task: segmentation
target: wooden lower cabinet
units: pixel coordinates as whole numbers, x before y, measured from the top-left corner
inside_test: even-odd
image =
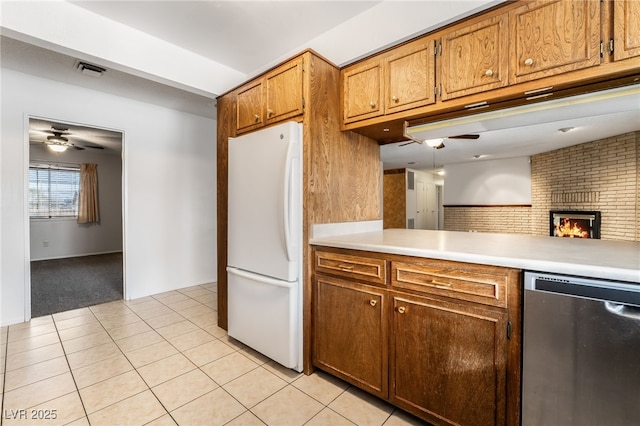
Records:
[[[347,381],[435,425],[487,426],[520,425],[521,272],[515,269],[412,257],[323,248],[315,251],[315,274],[313,280],[312,359],[315,366]],[[375,282],[365,277],[354,267],[340,275],[325,267],[325,258],[340,264],[350,261],[365,265],[383,261],[389,265],[378,269],[388,271],[388,279]],[[486,288],[493,288],[493,293],[488,294]]]
[[[390,339],[390,401],[399,406],[436,424],[465,425],[505,425],[506,375],[506,348],[507,314],[494,310],[406,295],[392,293],[392,309]]]
[[[351,283],[345,280],[321,277],[315,280],[314,297],[314,319],[313,360],[315,365],[381,398],[388,398],[388,372],[387,353],[384,349],[387,345],[387,323],[385,309],[386,300],[385,291],[378,288]]]

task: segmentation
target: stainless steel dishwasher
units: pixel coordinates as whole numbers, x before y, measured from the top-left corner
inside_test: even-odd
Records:
[[[523,335],[522,426],[529,426],[619,426],[640,425],[640,284],[624,283],[542,273],[525,272]]]

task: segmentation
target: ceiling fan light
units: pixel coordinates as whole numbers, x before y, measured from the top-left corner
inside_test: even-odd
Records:
[[[424,141],[424,143],[428,146],[432,148],[437,148],[443,144],[443,138],[438,138],[436,139],[429,139]]]
[[[47,144],[48,148],[52,151],[60,153],[61,152],[65,152],[68,147],[67,145],[60,143],[51,143]]]

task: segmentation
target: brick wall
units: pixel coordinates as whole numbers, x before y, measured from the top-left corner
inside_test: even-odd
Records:
[[[565,148],[531,157],[532,189],[532,207],[445,207],[444,218],[444,230],[519,233],[549,236],[549,210],[597,210],[602,212],[601,238],[607,240],[640,241],[640,132],[632,132],[618,136]]]
[[[531,160],[532,182],[532,233],[536,235],[549,235],[549,209],[581,210],[601,210],[601,239],[631,241],[640,241],[639,202],[639,176],[640,132],[629,133],[533,156]]]
[[[451,231],[466,231],[489,232],[506,233],[529,234],[531,229],[531,207],[498,207],[488,206],[486,207],[445,207],[444,218],[444,229]]]

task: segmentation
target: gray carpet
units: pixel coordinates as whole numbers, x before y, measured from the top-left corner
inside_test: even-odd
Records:
[[[31,262],[31,300],[32,318],[117,300],[121,300],[123,296],[123,260],[122,253],[107,254],[38,261]]]

